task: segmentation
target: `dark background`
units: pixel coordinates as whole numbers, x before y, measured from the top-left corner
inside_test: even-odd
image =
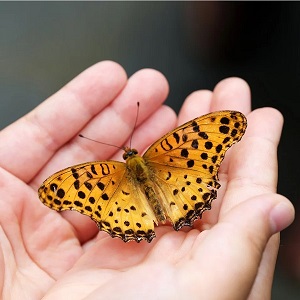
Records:
[[[279,149],[279,180],[278,191],[289,198],[298,209],[299,205],[299,144],[300,74],[300,3],[294,2],[48,2],[0,2],[0,130],[28,112],[86,68],[99,61],[109,59],[120,63],[125,69],[129,76],[139,69],[147,67],[154,68],[162,72],[170,82],[170,93],[166,103],[178,111],[185,97],[196,89],[211,89],[221,80],[230,76],[237,76],[246,80],[251,87],[253,99],[253,108],[271,106],[280,110],[284,116],[285,122],[282,138]],[[300,223],[297,217],[292,226],[283,232],[273,291],[273,299],[298,299],[300,291],[300,274],[298,283],[292,270],[297,254],[299,258]]]

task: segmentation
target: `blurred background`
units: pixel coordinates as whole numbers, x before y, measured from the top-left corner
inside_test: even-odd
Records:
[[[178,112],[185,97],[195,90],[202,89],[212,89],[221,80],[230,76],[237,76],[246,80],[251,87],[253,99],[253,108],[271,106],[279,109],[284,116],[285,122],[282,138],[279,149],[279,180],[278,191],[289,198],[295,205],[297,214],[295,222],[283,232],[274,282],[272,299],[299,299],[300,291],[300,224],[297,209],[299,205],[299,151],[297,138],[299,138],[300,82],[300,3],[295,2],[41,2],[0,2],[0,130],[32,109],[82,71],[98,61],[109,59],[120,63],[125,69],[129,76],[139,69],[147,67],[159,70],[168,78],[170,86],[170,93],[166,102]]]

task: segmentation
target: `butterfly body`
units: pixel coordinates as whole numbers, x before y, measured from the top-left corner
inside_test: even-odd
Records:
[[[125,153],[125,158],[127,151],[134,153],[133,155],[129,156],[126,160],[127,170],[127,174],[128,180],[133,180],[136,185],[146,197],[147,200],[150,205],[153,212],[156,218],[154,221],[157,225],[159,221],[160,222],[166,222],[166,216],[163,210],[160,199],[159,200],[155,191],[155,176],[153,171],[146,162],[143,157],[139,156],[136,150],[132,149],[126,148]]]
[[[97,224],[100,230],[106,231],[113,237],[119,237],[125,242],[133,240],[139,242],[143,240],[150,242],[155,237],[154,224],[170,222],[176,231],[186,225],[191,226],[195,220],[201,216],[203,212],[211,207],[211,202],[218,196],[216,191],[220,186],[218,179],[218,171],[227,149],[240,140],[246,130],[246,118],[240,112],[230,111],[222,111],[201,116],[184,124],[163,136],[148,149],[143,156],[138,155],[138,150],[125,147],[123,156],[125,163],[114,161],[102,161],[86,163],[67,168],[54,174],[47,179],[39,189],[40,200],[47,206],[58,211],[70,209],[75,210],[92,218]]]

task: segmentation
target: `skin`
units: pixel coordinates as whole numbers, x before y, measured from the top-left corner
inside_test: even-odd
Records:
[[[0,285],[3,299],[139,299],[270,299],[272,281],[279,243],[279,232],[291,224],[294,217],[294,208],[286,198],[276,193],[277,177],[277,148],[283,124],[283,116],[274,108],[261,108],[251,112],[250,90],[246,82],[238,78],[229,78],[220,82],[213,91],[203,90],[194,92],[186,99],[178,116],[169,107],[162,105],[168,93],[168,84],[162,74],[154,70],[146,69],[137,72],[128,79],[122,67],[113,62],[103,61],[86,70],[32,111],[0,132]],[[239,110],[247,116],[248,128],[241,142],[233,146],[227,153],[219,173],[221,188],[211,210],[204,213],[202,220],[196,222],[194,228],[174,231],[170,225],[156,227],[157,237],[149,244],[144,241],[139,244],[134,242],[126,243],[98,230],[94,222],[87,217],[75,212],[57,213],[44,206],[38,199],[37,189],[48,176],[62,168],[86,161],[113,159],[121,160],[122,150],[78,138],[78,133],[105,142],[116,145],[128,144],[135,118],[137,101],[141,102],[137,126],[134,133],[132,144],[141,153],[153,142],[168,131],[193,118],[212,111],[227,109]]]

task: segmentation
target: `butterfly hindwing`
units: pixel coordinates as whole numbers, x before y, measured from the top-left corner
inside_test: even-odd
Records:
[[[167,171],[162,169],[156,173],[155,180],[157,193],[162,200],[164,210],[168,218],[167,219],[172,223],[175,230],[177,230],[186,225],[191,226],[194,220],[201,216],[202,212],[208,209],[210,209],[211,201],[216,198],[216,191],[213,189],[208,187],[206,183],[203,182],[199,174],[193,173],[186,174],[182,173],[180,169],[170,168]]]

